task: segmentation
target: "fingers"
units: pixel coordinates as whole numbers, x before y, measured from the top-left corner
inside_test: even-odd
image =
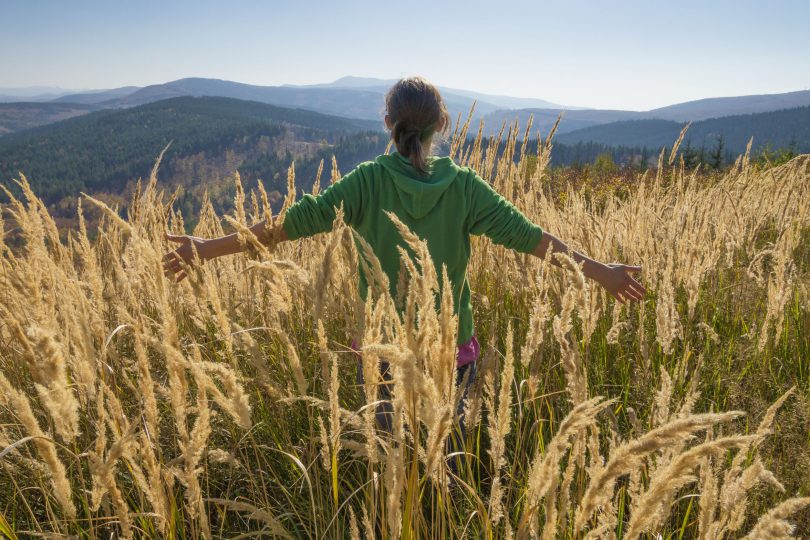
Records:
[[[164,267],[164,276],[168,278],[173,279],[176,283],[180,282],[188,276],[187,270],[178,266],[174,266],[170,268]]]
[[[174,276],[183,269],[177,264],[163,265],[163,272],[164,276],[168,278]]]
[[[622,282],[616,289],[611,291],[612,296],[618,301],[623,304],[628,302],[643,301],[646,294],[646,289],[639,283],[628,276],[627,277],[626,281]]]
[[[642,302],[647,292],[645,287],[638,281],[631,276],[631,274],[638,274],[642,271],[642,267],[639,265],[624,265],[620,268],[623,270],[623,282],[621,286],[623,296],[629,299]]]
[[[634,281],[631,277],[630,280],[629,286],[643,296],[645,296],[647,292],[645,287],[635,280]]]
[[[175,235],[167,233],[165,235],[166,240],[184,245],[175,250],[167,252],[162,258],[164,274],[167,278],[173,278],[176,283],[183,281],[188,275],[188,266],[190,262],[186,257],[180,254],[179,250],[183,249],[187,249],[190,243],[190,238],[186,235]]]
[[[178,265],[181,259],[178,253],[174,251],[166,253],[162,259],[164,268],[170,267],[174,265]]]
[[[636,290],[631,287],[627,287],[623,292],[624,296],[628,297],[630,299],[638,301],[643,301],[644,296],[641,292]]]
[[[165,238],[170,241],[178,243],[185,243],[187,240],[187,236],[183,235],[175,235],[167,233],[166,232],[165,237]]]
[[[168,278],[174,277],[174,282],[180,282],[187,276],[186,265],[185,261],[175,252],[168,252],[163,259],[163,267],[164,275]]]
[[[166,264],[164,264],[164,270],[166,270],[170,271],[174,273],[178,272],[183,269],[183,268],[180,262],[176,260],[174,260]]]
[[[179,283],[188,276],[187,272],[183,268],[178,270],[164,270],[164,276],[168,278],[173,279],[174,282]]]

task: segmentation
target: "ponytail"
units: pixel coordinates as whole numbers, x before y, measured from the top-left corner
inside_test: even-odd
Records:
[[[395,126],[392,134],[396,144],[398,151],[409,159],[413,167],[422,175],[428,175],[426,159],[426,154],[422,138],[422,131],[415,129],[406,129],[403,122],[398,122]]]
[[[427,158],[430,148],[425,148],[426,144],[433,136],[436,126],[443,122],[442,132],[447,132],[450,127],[450,117],[442,98],[437,88],[422,77],[410,77],[397,82],[386,95],[386,107],[389,118],[393,125],[391,134],[398,152],[409,159],[413,167],[423,176],[428,175]]]

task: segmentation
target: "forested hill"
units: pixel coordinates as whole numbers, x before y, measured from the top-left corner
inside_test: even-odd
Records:
[[[63,120],[82,115],[100,109],[97,105],[89,104],[52,102],[41,103],[35,102],[0,103],[0,136]]]
[[[795,152],[810,152],[810,106],[764,113],[722,117],[692,123],[684,140],[692,148],[703,148],[710,150],[718,146],[718,139],[722,136],[724,149],[734,154],[743,153],[750,139],[754,137],[754,152],[767,146],[775,148],[792,146]],[[672,145],[677,138],[684,124],[672,121],[651,119],[622,121],[584,128],[559,135],[557,141],[567,144],[591,142],[607,145],[643,146],[651,149]]]
[[[217,97],[180,97],[122,110],[107,110],[9,135],[0,139],[0,182],[7,186],[21,172],[26,175],[38,195],[51,205],[64,197],[73,198],[81,191],[120,194],[129,182],[147,176],[161,150],[172,142],[161,168],[160,179],[168,184],[193,185],[216,181],[238,169],[249,177],[265,179],[269,191],[277,184],[282,192],[286,181],[283,173],[294,158],[299,169],[313,174],[321,158],[326,158],[328,164],[333,153],[347,160],[364,159],[382,152],[387,141],[379,133],[381,122],[350,119],[296,109],[288,109],[260,103]]]
[[[16,190],[13,180],[21,171],[55,214],[66,219],[75,215],[75,198],[83,191],[124,207],[137,179],[147,177],[159,153],[171,142],[160,168],[159,180],[169,191],[180,190],[175,203],[187,216],[194,215],[206,191],[219,211],[227,210],[233,199],[233,173],[238,171],[247,187],[254,187],[260,178],[278,209],[282,193],[287,192],[286,171],[294,160],[298,190],[310,189],[320,163],[324,161],[324,182],[331,176],[332,155],[344,171],[383,152],[389,142],[380,122],[353,119],[223,97],[193,97],[185,96],[125,109],[100,111],[0,137],[0,183]],[[724,143],[718,154],[718,166],[742,152],[753,134],[757,148],[768,142],[773,148],[792,146],[795,152],[810,152],[810,107],[701,121],[692,125],[682,149],[689,162],[704,161],[715,152],[721,133]],[[657,155],[657,148],[672,146],[683,125],[661,119],[608,123],[557,136],[552,155],[552,164],[592,163],[600,154],[609,154],[616,163],[645,165]]]

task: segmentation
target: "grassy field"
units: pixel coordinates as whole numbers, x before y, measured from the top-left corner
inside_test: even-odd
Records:
[[[442,295],[440,311],[434,308],[441,272],[428,263],[425,243],[403,231],[417,259],[404,261],[398,298],[392,298],[373,257],[338,219],[331,233],[267,250],[244,235],[251,252],[198,266],[180,285],[162,277],[165,231],[183,231],[183,221],[151,179],[129,207],[127,218],[86,197],[81,208],[104,214],[93,241],[83,228],[64,239],[33,192],[5,207],[8,233],[0,244],[0,533],[12,538],[628,538],[777,538],[810,534],[810,167],[806,154],[778,167],[760,167],[743,156],[727,173],[711,176],[684,169],[676,153],[662,153],[657,169],[627,182],[570,188],[551,181],[547,167],[550,147],[524,148],[516,125],[506,136],[503,156],[465,141],[466,126],[454,134],[451,156],[474,168],[537,223],[597,259],[643,265],[648,296],[641,304],[620,305],[585,280],[570,259],[560,257],[563,269],[475,238],[469,275],[482,354],[468,404],[465,465],[455,479],[447,466],[445,444],[452,423],[455,328],[451,298]],[[223,220],[207,205],[194,234],[212,237],[271,216],[265,196],[237,189],[236,212]],[[389,358],[395,376],[393,437],[378,432],[373,423],[375,361]],[[354,336],[362,343],[367,385],[355,383],[356,358],[346,346]],[[358,252],[373,286],[368,302],[359,301],[356,285]]]

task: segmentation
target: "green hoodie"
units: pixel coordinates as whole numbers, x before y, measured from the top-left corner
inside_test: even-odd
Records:
[[[429,178],[420,176],[407,158],[396,152],[360,164],[317,196],[307,194],[287,210],[283,225],[288,237],[294,239],[330,231],[336,215],[335,210],[343,204],[345,222],[369,243],[388,277],[392,296],[396,297],[400,257],[396,246],[405,244],[384,210],[391,211],[419,237],[427,240],[428,249],[439,274],[444,263],[453,287],[454,308],[458,316],[458,344],[465,343],[472,337],[474,331],[470,289],[466,274],[470,251],[470,234],[486,235],[495,243],[525,253],[532,252],[542,236],[542,230],[500,195],[470,167],[458,167],[450,157],[428,157]],[[360,269],[359,288],[362,298],[366,298],[368,282]]]

